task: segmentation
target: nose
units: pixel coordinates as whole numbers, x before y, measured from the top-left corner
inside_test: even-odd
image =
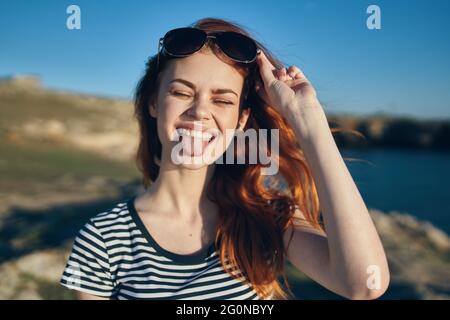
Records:
[[[187,114],[187,115],[196,120],[206,120],[210,119],[210,111],[208,106],[208,102],[197,100],[192,107],[188,109]]]

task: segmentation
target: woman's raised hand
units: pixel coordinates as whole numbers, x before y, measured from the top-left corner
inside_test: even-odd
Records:
[[[264,88],[259,89],[260,96],[281,113],[285,115],[290,111],[298,111],[298,108],[313,107],[320,107],[317,97],[315,89],[298,67],[294,65],[288,68],[276,69],[268,59],[262,50],[257,56],[257,61],[262,79],[264,83]]]

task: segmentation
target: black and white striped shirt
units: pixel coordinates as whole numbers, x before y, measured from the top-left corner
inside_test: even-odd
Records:
[[[150,234],[137,213],[134,204],[134,197],[117,204],[111,209],[93,216],[79,231],[74,241],[72,249],[60,281],[66,287],[99,296],[114,299],[217,299],[222,300],[235,299],[240,300],[249,299],[256,300],[260,299],[250,283],[243,278],[239,279],[232,278],[223,268],[220,263],[218,253],[214,243],[197,254],[185,255],[177,254],[161,248]]]

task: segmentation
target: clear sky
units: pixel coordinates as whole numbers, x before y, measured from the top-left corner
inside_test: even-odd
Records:
[[[74,91],[126,98],[131,98],[137,81],[143,70],[146,59],[157,52],[157,39],[170,29],[187,25],[202,17],[215,17],[229,19],[242,25],[286,63],[299,66],[315,87],[326,111],[365,114],[380,112],[430,118],[450,118],[450,1],[442,0],[348,1],[278,0],[232,0],[216,1],[210,0],[168,1],[114,0],[110,1],[90,0],[42,0],[38,1],[2,0],[0,4],[0,76],[15,74],[38,74],[46,86]],[[66,9],[71,3],[81,7],[81,30],[69,30],[66,26]],[[366,25],[366,9],[372,3],[381,8],[381,30],[369,30]]]

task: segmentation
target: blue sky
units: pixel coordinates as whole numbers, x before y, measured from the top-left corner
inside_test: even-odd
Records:
[[[146,1],[136,0],[120,1],[78,0],[0,1],[0,76],[15,74],[38,74],[47,87],[130,99],[147,58],[156,53],[158,38],[172,28],[185,26],[203,17],[217,17],[231,20],[242,25],[288,65],[294,64],[300,67],[315,87],[326,111],[365,114],[379,112],[428,118],[450,118],[450,18],[450,1],[443,0],[347,1],[330,0],[318,1],[257,0],[197,1]],[[71,3],[81,7],[81,30],[67,30],[66,25],[66,9]],[[366,26],[366,9],[371,3],[381,7],[381,30],[369,30]]]

